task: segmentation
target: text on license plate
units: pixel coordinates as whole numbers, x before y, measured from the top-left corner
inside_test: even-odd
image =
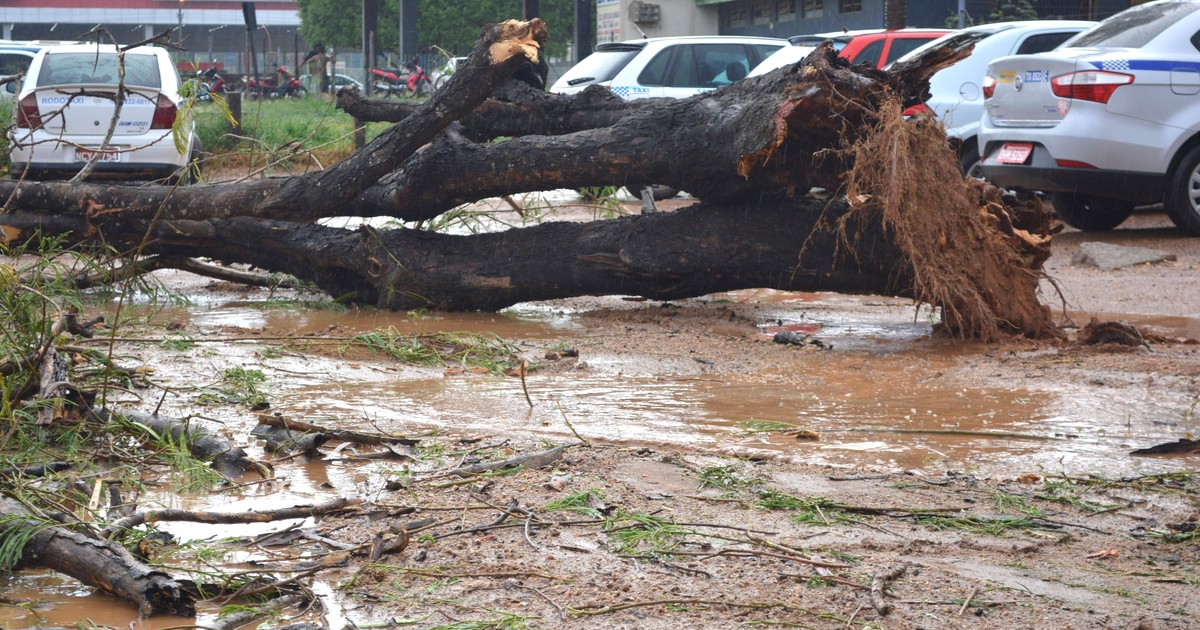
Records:
[[[120,162],[120,154],[116,150],[102,151],[91,150],[89,149],[75,148],[75,160],[78,162],[85,162],[91,159],[93,154],[99,152],[100,156],[99,161],[104,162]]]
[[[1005,143],[996,156],[996,162],[1007,164],[1023,164],[1031,154],[1033,147],[1032,143]]]

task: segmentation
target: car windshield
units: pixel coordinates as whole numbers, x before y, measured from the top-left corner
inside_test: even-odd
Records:
[[[559,85],[573,86],[610,81],[635,56],[641,51],[640,47],[630,47],[596,51],[566,72],[558,81]]]
[[[68,84],[106,84],[117,85],[119,80],[117,53],[77,52],[46,53],[36,83],[37,87]],[[162,87],[157,56],[142,54],[126,54],[124,58],[125,66],[125,85],[134,85],[158,89]]]
[[[1152,4],[1131,8],[1104,21],[1094,28],[1079,35],[1065,43],[1062,47],[1094,47],[1139,48],[1145,45],[1169,27],[1188,15],[1200,9],[1200,4],[1192,2],[1178,2],[1174,3]]]

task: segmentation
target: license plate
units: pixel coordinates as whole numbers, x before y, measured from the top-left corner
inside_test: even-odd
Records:
[[[90,160],[94,154],[99,153],[100,155],[99,162],[120,162],[120,155],[115,148],[110,150],[101,151],[94,149],[75,148],[75,160],[78,162],[86,162]]]
[[[1033,146],[1031,143],[1005,143],[996,156],[996,162],[1007,164],[1024,164],[1032,152]]]

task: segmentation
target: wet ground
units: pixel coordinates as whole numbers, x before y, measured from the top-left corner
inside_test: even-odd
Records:
[[[771,479],[795,493],[837,493],[883,504],[889,500],[877,483],[829,488],[827,477],[869,475],[932,478],[952,474],[1007,481],[1023,474],[1116,478],[1197,470],[1200,456],[1131,457],[1129,451],[1193,435],[1200,427],[1200,346],[1185,340],[1200,338],[1200,254],[1194,240],[1166,227],[1160,213],[1135,217],[1127,228],[1097,236],[1068,231],[1055,239],[1055,255],[1047,266],[1068,301],[1064,317],[1083,324],[1090,317],[1126,320],[1162,340],[1142,348],[1082,348],[1075,345],[1027,342],[990,346],[954,342],[932,335],[933,315],[903,299],[749,290],[669,303],[593,298],[518,305],[499,314],[415,314],[325,310],[298,306],[263,308],[264,295],[189,277],[166,275],[163,282],[194,298],[187,307],[142,306],[150,321],[118,346],[120,355],[154,368],[154,381],[174,388],[161,407],[169,415],[199,414],[260,457],[269,458],[248,435],[255,415],[235,406],[198,406],[196,391],[231,366],[263,371],[272,412],[329,426],[414,435],[468,436],[492,443],[576,442],[579,437],[602,444],[736,463],[752,458],[770,463]],[[379,498],[392,463],[364,462],[330,451],[322,461],[284,460],[275,464],[278,481],[212,494],[178,496],[167,483],[150,489],[142,504],[224,511],[280,507],[344,496]],[[344,349],[347,337],[384,328],[408,334],[454,331],[493,334],[515,345],[530,364],[527,400],[519,379],[442,367],[414,367]],[[0,580],[3,599],[37,606],[0,606],[0,625],[16,628],[74,624],[85,617],[100,625],[127,627],[136,617],[130,609],[49,574],[22,573]],[[1175,251],[1176,262],[1106,272],[1070,263],[1070,254],[1086,239]],[[180,523],[161,526],[183,540],[253,535],[289,525],[213,526]],[[361,622],[380,619],[332,595],[335,581],[320,581],[315,589],[329,594],[326,622],[340,628],[344,615]],[[995,585],[1021,583],[992,559],[947,558]],[[613,476],[670,486],[676,476],[655,459]],[[1120,609],[1093,591],[1045,583],[1046,590],[1067,589],[1063,602]],[[778,331],[807,335],[821,346],[774,344]],[[176,351],[159,344],[167,327],[195,344]],[[152,619],[133,624],[142,628],[178,627],[179,619]],[[146,408],[162,394],[152,391],[127,404]],[[1115,617],[1127,622],[1139,605],[1134,598]],[[1013,616],[1012,624],[1038,628],[1036,618]],[[803,431],[761,431],[783,422]],[[198,623],[214,623],[215,608],[207,607]],[[654,625],[631,616],[617,626]],[[1179,510],[1200,510],[1192,496]],[[603,469],[579,472],[603,480]],[[951,618],[931,627],[955,627]]]

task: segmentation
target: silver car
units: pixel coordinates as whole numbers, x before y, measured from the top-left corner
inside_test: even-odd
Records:
[[[968,56],[934,74],[930,81],[930,98],[921,105],[909,109],[905,114],[933,113],[944,126],[949,137],[959,141],[960,167],[964,174],[978,176],[979,149],[978,134],[984,101],[981,87],[988,62],[1000,57],[1049,51],[1096,24],[1088,21],[1034,20],[994,23],[970,27],[950,34],[924,45],[897,61],[905,61],[948,47],[955,47],[974,41],[974,47]]]
[[[986,111],[981,120],[982,174],[996,185],[1049,192],[1056,211],[1063,222],[1082,230],[1108,230],[1120,225],[1137,205],[1162,201],[1176,226],[1200,236],[1200,2],[1168,0],[1140,5],[1117,14],[1048,54],[1000,58],[989,65],[985,82]]]

